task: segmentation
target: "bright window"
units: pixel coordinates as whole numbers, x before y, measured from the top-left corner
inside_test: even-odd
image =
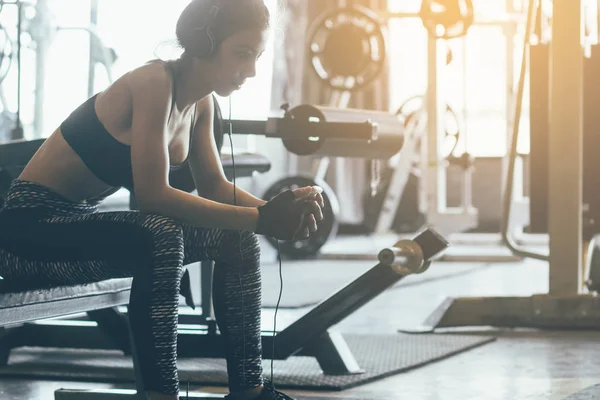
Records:
[[[511,30],[506,25],[499,24],[473,26],[466,37],[446,42],[453,55],[453,62],[445,68],[443,86],[447,101],[463,118],[465,134],[457,149],[458,154],[466,150],[476,156],[505,156],[507,146],[507,134],[513,111],[513,89],[517,88],[522,50],[522,29],[520,25],[511,39],[507,35]],[[409,97],[426,93],[428,60],[427,53],[427,35],[419,18],[393,18],[389,20],[391,81],[391,106],[394,111]],[[497,18],[504,19],[507,1],[491,0],[474,0],[476,14],[485,16],[486,20]],[[521,131],[518,151],[527,153],[529,149],[528,87],[526,83],[521,122]],[[389,0],[389,10],[395,12],[415,13],[419,11],[421,1]],[[507,73],[511,59],[514,66],[514,81],[510,83]],[[509,56],[509,40],[513,43],[512,49],[514,53]]]

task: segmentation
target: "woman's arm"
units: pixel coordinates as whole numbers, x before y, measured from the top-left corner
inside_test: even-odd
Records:
[[[211,228],[256,230],[259,213],[255,207],[242,207],[223,204],[200,197],[173,188],[168,184],[169,164],[167,124],[171,103],[171,80],[166,70],[160,65],[152,64],[143,67],[130,75],[129,82],[133,103],[131,155],[135,195],[141,212],[154,213],[170,217],[190,225]]]
[[[162,196],[162,202],[156,204],[155,207],[147,206],[146,212],[153,212],[173,218],[193,226],[224,229],[256,231],[259,215],[258,209],[254,207],[245,207],[228,205],[203,198],[175,189],[171,189]],[[144,210],[141,206],[139,210]]]
[[[213,192],[208,198],[215,201],[232,205],[234,204],[234,184],[226,180],[221,182],[213,188]],[[236,185],[235,194],[236,205],[246,207],[257,207],[265,204],[265,201],[254,196]]]
[[[212,96],[209,96],[199,103],[199,121],[195,127],[193,143],[190,156],[191,170],[199,196],[221,203],[246,207],[256,207],[264,205],[266,201],[258,198],[238,187],[235,188],[235,198],[234,194],[234,185],[225,177],[214,137],[214,101]],[[308,204],[307,208],[319,222],[322,218],[321,207],[325,206],[321,193],[314,193],[312,187],[306,187],[293,190],[297,199],[304,199]]]
[[[198,122],[195,128],[190,157],[190,164],[192,173],[199,196],[218,202],[230,205],[234,205],[234,185],[225,177],[214,137],[214,101],[212,96],[208,96],[199,103]],[[262,200],[241,189],[237,186],[235,190],[235,204],[244,207],[257,207],[267,203]]]

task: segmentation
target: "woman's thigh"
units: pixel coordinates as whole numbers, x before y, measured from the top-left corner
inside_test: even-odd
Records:
[[[260,255],[260,249],[257,235],[249,231],[237,230],[228,230],[208,228],[201,228],[183,225],[184,251],[184,264],[188,264],[203,261],[214,261],[218,263],[236,263],[251,258],[253,259]]]
[[[163,246],[171,247],[170,251],[183,251],[181,226],[168,218],[154,215],[145,215],[132,211],[130,212],[112,212],[63,217],[52,217],[30,221],[25,220],[4,224],[4,233],[0,250],[0,275],[7,280],[17,280],[21,282],[34,281],[38,283],[61,284],[72,284],[92,282],[105,279],[134,276],[138,268],[150,268],[153,259]]]

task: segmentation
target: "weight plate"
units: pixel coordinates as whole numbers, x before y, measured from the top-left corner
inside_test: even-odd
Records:
[[[472,0],[423,0],[421,4],[420,13],[420,17],[425,28],[431,36],[437,39],[451,39],[465,36],[474,22],[474,9]]]
[[[294,138],[293,132],[285,132],[286,135],[292,135],[282,139],[282,142],[285,148],[292,153],[302,156],[313,154],[323,145],[325,139],[318,137],[309,137],[311,138],[302,137]],[[301,105],[288,110],[282,122],[283,129],[294,129],[293,121],[304,122],[312,121],[314,123],[325,122],[325,117],[321,111],[314,107],[309,105]],[[302,132],[298,132],[298,136],[306,134]]]
[[[450,105],[446,105],[446,111],[443,117],[444,118],[445,136],[441,148],[442,155],[446,158],[452,155],[458,145],[461,132],[460,120],[458,115]],[[426,122],[426,106],[424,96],[417,95],[409,98],[400,106],[396,113],[403,122],[405,126],[412,124],[419,126]]]
[[[327,12],[317,19],[310,30],[308,50],[313,70],[321,80],[334,90],[345,91],[360,90],[377,78],[384,68],[386,56],[386,27],[380,22],[376,13],[366,7],[358,5],[353,5]]]

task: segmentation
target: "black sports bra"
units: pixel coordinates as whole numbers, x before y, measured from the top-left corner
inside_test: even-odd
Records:
[[[96,94],[81,105],[66,118],[60,126],[62,134],[65,140],[78,155],[84,163],[100,180],[113,187],[124,187],[132,191],[134,187],[133,181],[131,159],[131,150],[130,146],[122,143],[115,139],[106,129],[98,118],[95,109],[95,101],[98,95]],[[171,166],[171,171],[175,171],[187,165],[189,156],[191,151],[196,114],[196,110],[194,110],[191,123],[188,155],[183,163],[176,166]],[[161,61],[172,76],[172,103],[169,117],[169,121],[172,114],[176,97],[175,72],[169,64]]]

